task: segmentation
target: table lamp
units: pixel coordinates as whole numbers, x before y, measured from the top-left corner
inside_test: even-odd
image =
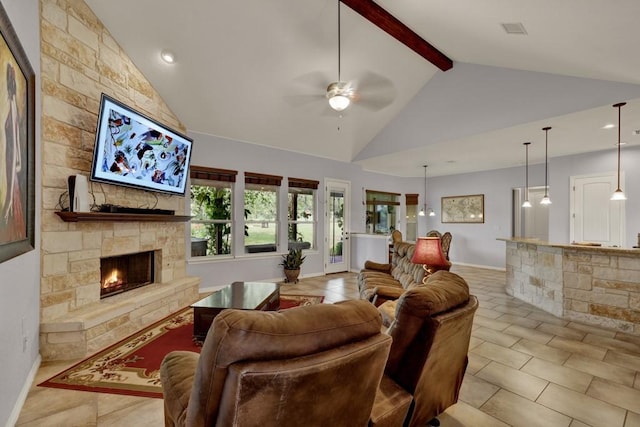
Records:
[[[451,264],[444,255],[441,245],[441,239],[438,237],[419,237],[416,243],[414,253],[411,262],[415,264],[422,264],[425,271],[425,275],[422,282],[424,285],[429,275],[430,275],[436,271],[443,269],[449,270]]]

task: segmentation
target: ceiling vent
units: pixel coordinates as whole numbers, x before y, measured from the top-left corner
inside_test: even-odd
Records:
[[[501,25],[507,34],[514,34],[525,35],[528,33],[527,32],[522,23],[502,23]]]

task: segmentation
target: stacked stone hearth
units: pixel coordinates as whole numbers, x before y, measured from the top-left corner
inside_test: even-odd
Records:
[[[64,222],[54,213],[69,204],[64,198],[68,175],[90,174],[100,96],[103,92],[184,133],[184,127],[85,3],[81,0],[41,0],[41,15],[42,71],[41,78],[42,100],[42,208],[40,236],[41,242],[41,324],[40,351],[44,360],[80,358],[103,348],[197,300],[199,279],[186,276],[186,222]],[[151,250],[156,252],[156,283],[105,299],[100,299],[100,258],[110,256]],[[175,210],[177,215],[185,212],[185,198],[173,196],[158,196],[129,188],[93,184],[92,189],[96,204],[110,203],[136,207],[151,206]]]

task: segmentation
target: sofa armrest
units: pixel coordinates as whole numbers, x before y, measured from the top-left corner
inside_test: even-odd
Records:
[[[364,265],[364,269],[367,270],[377,271],[384,272],[390,274],[391,274],[392,269],[392,265],[388,263],[385,264],[379,263],[372,261],[367,260]]]
[[[399,299],[398,298],[407,290],[401,287],[383,286],[379,286],[373,289],[373,294],[370,298],[370,301],[377,307],[387,301]]]
[[[375,288],[375,295],[386,300],[390,300],[397,299],[407,290],[401,287],[383,286],[379,286]]]

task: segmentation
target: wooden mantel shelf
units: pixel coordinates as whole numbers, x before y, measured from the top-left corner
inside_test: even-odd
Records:
[[[56,213],[63,221],[68,222],[122,222],[127,221],[132,222],[136,221],[153,222],[186,222],[190,220],[191,216],[177,215],[153,214],[112,213],[102,212],[79,212],[57,211]]]

